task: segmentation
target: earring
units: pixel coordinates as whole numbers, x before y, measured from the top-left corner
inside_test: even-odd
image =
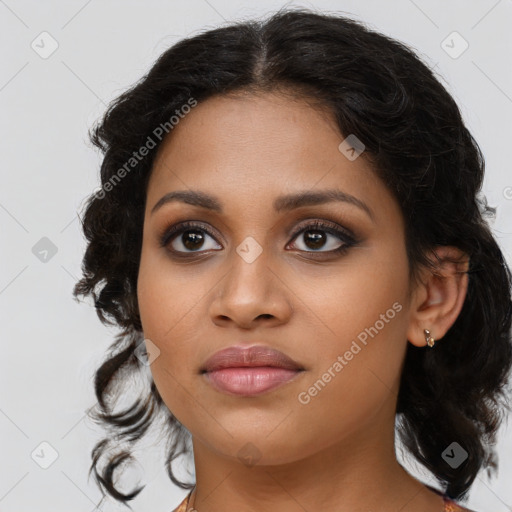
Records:
[[[428,345],[428,346],[432,348],[433,347],[435,342],[434,338],[430,336],[430,331],[426,329],[424,329],[425,338]]]

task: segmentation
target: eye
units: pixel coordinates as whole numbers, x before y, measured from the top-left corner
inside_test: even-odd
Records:
[[[354,237],[335,223],[328,221],[315,220],[306,224],[301,224],[300,229],[296,230],[291,241],[296,240],[300,242],[299,247],[293,247],[297,242],[290,244],[286,247],[298,248],[300,252],[330,254],[341,254],[357,243]],[[207,225],[192,221],[187,221],[172,226],[160,236],[160,247],[167,247],[170,252],[177,257],[187,257],[194,253],[200,253],[213,250],[219,250],[223,247],[216,241],[216,237]]]
[[[356,243],[355,238],[345,231],[339,228],[334,223],[317,220],[308,224],[297,232],[295,233],[294,238],[301,242],[298,247],[299,250],[306,252],[336,253],[340,253],[345,251]]]
[[[161,247],[169,246],[172,253],[186,253],[201,252],[207,250],[216,250],[223,248],[219,245],[215,246],[211,243],[204,243],[209,239],[213,240],[216,244],[214,234],[204,225],[192,222],[185,222],[173,226],[165,232],[161,240]]]

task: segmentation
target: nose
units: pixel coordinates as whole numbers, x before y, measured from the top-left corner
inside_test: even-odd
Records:
[[[252,262],[245,261],[238,253],[234,252],[229,270],[219,283],[210,307],[210,315],[215,325],[226,326],[232,323],[243,329],[250,329],[262,324],[275,326],[285,323],[289,320],[293,309],[289,289],[278,274],[272,267],[263,252]]]

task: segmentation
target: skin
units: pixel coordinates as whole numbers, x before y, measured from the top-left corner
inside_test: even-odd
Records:
[[[426,344],[423,329],[428,328],[438,344],[462,309],[467,287],[466,263],[440,265],[441,279],[425,271],[418,286],[409,282],[403,218],[397,202],[374,173],[364,155],[351,161],[337,148],[344,139],[330,116],[305,101],[276,93],[247,94],[214,97],[201,103],[179,122],[160,147],[148,186],[137,294],[144,334],[160,352],[151,365],[152,376],[166,405],[192,435],[196,476],[195,509],[200,512],[277,510],[287,512],[310,510],[442,512],[442,499],[409,474],[396,460],[394,442],[395,408],[402,366],[408,342],[423,348]],[[216,351],[235,344],[272,346],[299,362],[307,370],[285,385],[256,397],[233,397],[214,390],[199,373],[200,366]],[[373,220],[364,210],[348,203],[332,202],[276,213],[272,201],[283,193],[337,188],[367,203],[373,214]],[[311,387],[366,328],[372,326],[397,302],[403,307],[362,348],[306,405],[297,396]],[[305,221],[328,220],[356,234],[358,243],[339,256],[325,253],[346,242],[326,232],[325,244],[315,251],[302,232],[293,238],[294,230]],[[161,248],[158,236],[170,225],[189,220],[200,221],[214,231],[215,239],[204,233],[204,245],[194,252],[183,245],[182,234]],[[223,205],[222,214],[181,202],[169,202],[151,214],[152,207],[168,192],[191,189],[215,195]],[[263,252],[248,264],[236,250],[248,236],[256,239]],[[438,247],[438,256],[463,256],[455,247]],[[255,463],[247,463],[237,454],[242,449],[254,452]],[[172,257],[171,247],[189,256],[188,260]]]

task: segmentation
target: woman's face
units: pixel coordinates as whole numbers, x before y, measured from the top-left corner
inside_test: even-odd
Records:
[[[181,119],[160,148],[148,186],[138,286],[138,300],[145,339],[158,348],[150,370],[166,406],[191,433],[198,447],[225,457],[251,458],[259,464],[289,463],[335,445],[351,447],[358,436],[370,442],[393,432],[395,407],[410,320],[407,293],[409,284],[403,220],[397,203],[363,158],[346,148],[333,120],[307,103],[272,94],[213,98],[199,104]],[[296,362],[302,371],[262,368],[241,368],[202,374],[206,361],[219,350],[234,346],[244,348],[257,345],[279,350]],[[203,206],[177,198],[157,205],[164,195],[177,191],[211,197]],[[161,242],[170,227],[189,221],[183,232],[168,236],[163,247]]]

